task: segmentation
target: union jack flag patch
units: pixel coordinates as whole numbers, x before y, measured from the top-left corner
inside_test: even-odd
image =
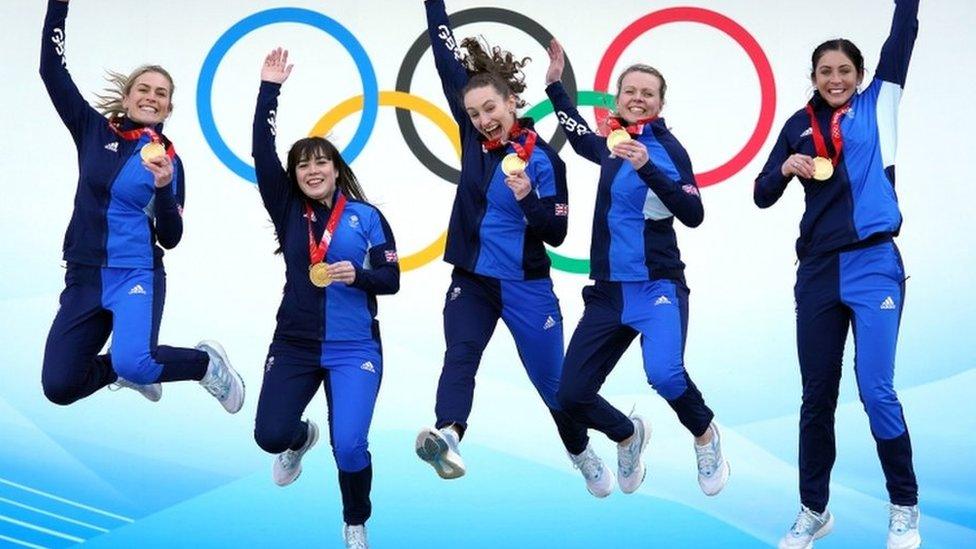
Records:
[[[561,204],[557,203],[555,206],[555,216],[568,216],[568,204]]]
[[[700,197],[700,192],[696,186],[690,184],[682,185],[682,190],[687,194]]]
[[[398,262],[398,256],[396,250],[385,250],[385,258],[388,263],[393,263]]]

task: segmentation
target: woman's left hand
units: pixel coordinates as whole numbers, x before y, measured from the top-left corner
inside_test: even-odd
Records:
[[[328,268],[328,274],[333,281],[340,282],[349,285],[353,284],[355,282],[356,274],[356,269],[350,261],[341,261],[330,264]]]
[[[648,162],[648,152],[646,146],[638,140],[632,139],[618,144],[613,148],[613,154],[618,157],[628,160],[635,170],[639,169]]]
[[[512,190],[516,200],[521,200],[527,196],[531,190],[531,182],[524,171],[519,171],[511,175],[506,177],[505,182],[508,187]]]
[[[149,161],[143,160],[142,165],[153,174],[155,187],[160,188],[164,187],[171,183],[173,176],[173,167],[168,155],[164,154]]]

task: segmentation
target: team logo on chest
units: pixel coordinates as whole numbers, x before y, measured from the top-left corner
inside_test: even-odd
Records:
[[[354,214],[349,217],[348,222],[349,226],[355,229],[360,227],[360,221],[357,215]]]

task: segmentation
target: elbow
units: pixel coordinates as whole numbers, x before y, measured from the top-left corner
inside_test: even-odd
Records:
[[[687,227],[691,228],[695,228],[699,226],[703,223],[704,217],[704,212],[703,208],[699,208],[681,220]]]
[[[157,234],[157,240],[160,246],[166,250],[170,250],[176,247],[182,239],[182,227],[179,230],[170,232],[165,231]]]

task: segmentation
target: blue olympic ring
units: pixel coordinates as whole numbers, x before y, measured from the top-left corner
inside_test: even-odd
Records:
[[[306,24],[318,28],[335,38],[351,55],[360,74],[364,92],[364,106],[359,124],[352,140],[341,153],[347,163],[351,163],[362,151],[374,127],[379,109],[379,93],[377,79],[371,62],[365,50],[352,33],[336,21],[321,13],[299,8],[277,8],[256,13],[236,23],[217,40],[205,59],[198,79],[197,96],[197,110],[200,123],[205,139],[221,162],[239,176],[252,183],[256,183],[254,168],[231,151],[220,135],[214,120],[212,108],[212,91],[215,74],[220,62],[232,46],[245,35],[266,25],[283,22]]]

